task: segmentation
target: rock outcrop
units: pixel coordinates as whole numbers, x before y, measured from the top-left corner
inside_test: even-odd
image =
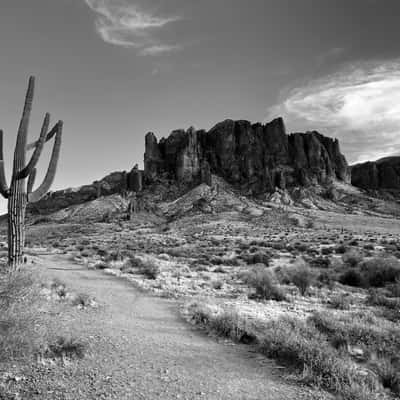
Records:
[[[354,165],[351,168],[352,177],[351,181],[353,185],[368,190],[400,191],[400,156],[395,156],[393,157],[389,157],[383,158],[374,162],[367,162]]]
[[[129,172],[115,172],[108,175],[99,181],[96,181],[91,184],[82,186],[77,188],[68,188],[68,189],[50,192],[41,200],[35,203],[29,204],[28,211],[33,214],[49,214],[70,206],[84,203],[101,197],[119,193],[123,194],[128,191],[142,191],[142,181],[143,171],[139,170],[137,165]]]
[[[287,135],[282,118],[278,118],[264,125],[260,123],[252,124],[247,121],[239,121],[227,120],[218,124],[209,131],[191,129],[173,131],[169,137],[158,142],[153,132],[146,135],[144,174],[146,182],[153,182],[160,178],[176,180],[181,183],[191,185],[210,182],[211,174],[219,176],[248,194],[258,194],[273,191],[277,188],[284,189],[288,187],[329,183],[333,178],[350,183],[350,172],[345,157],[341,154],[338,141],[324,136],[317,132],[297,133]]]

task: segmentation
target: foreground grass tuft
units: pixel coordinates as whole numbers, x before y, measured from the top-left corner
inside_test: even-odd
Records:
[[[392,357],[400,351],[400,328],[388,322],[385,326],[371,314],[331,311],[316,313],[305,319],[286,316],[277,317],[271,321],[250,320],[236,309],[216,304],[193,301],[186,306],[185,312],[190,321],[218,334],[237,341],[257,343],[259,351],[267,356],[275,359],[298,372],[299,379],[306,383],[321,387],[339,396],[345,400],[375,400],[384,387],[390,389],[394,395],[399,395],[399,362]],[[362,364],[355,356],[363,356]]]
[[[0,360],[4,361],[11,360],[21,359],[31,354],[36,349],[42,345],[42,338],[40,333],[35,327],[38,316],[38,310],[35,306],[37,295],[37,286],[32,276],[24,272],[17,272],[11,275],[5,274],[0,274]]]

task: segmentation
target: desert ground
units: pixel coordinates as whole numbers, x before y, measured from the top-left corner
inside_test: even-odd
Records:
[[[400,391],[398,351],[400,347],[399,309],[400,301],[400,225],[397,216],[397,204],[373,199],[348,187],[335,202],[317,196],[308,198],[306,205],[277,203],[275,196],[266,200],[257,200],[242,196],[226,186],[217,190],[201,186],[172,201],[158,202],[157,211],[140,210],[127,221],[122,212],[124,199],[118,195],[107,197],[45,217],[31,218],[27,238],[27,270],[34,274],[38,285],[35,314],[32,337],[44,321],[49,327],[46,340],[41,339],[40,352],[31,349],[27,354],[36,354],[26,368],[26,358],[9,356],[1,364],[0,389],[6,398],[76,399],[80,398],[129,399],[177,398],[234,399],[323,399],[327,398],[364,399],[398,398]]]

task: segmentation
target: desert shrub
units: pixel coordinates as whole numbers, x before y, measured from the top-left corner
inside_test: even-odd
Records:
[[[324,255],[328,255],[332,254],[334,249],[331,247],[326,247],[321,249],[321,254]]]
[[[358,316],[352,313],[338,316],[331,312],[316,312],[308,318],[320,332],[326,335],[331,343],[336,347],[352,345],[361,345],[369,349],[370,352],[385,355],[397,354],[400,347],[400,330],[392,326],[383,326],[380,321],[363,314]]]
[[[150,260],[147,260],[143,261],[139,268],[139,271],[149,279],[155,280],[158,276],[160,273],[160,268],[155,262],[155,261]]]
[[[216,273],[227,273],[227,270],[221,266],[216,266],[218,267],[214,268],[213,272]]]
[[[248,264],[264,264],[265,266],[269,266],[270,260],[270,255],[266,253],[257,251],[259,252],[253,253],[245,253],[241,255],[241,258]]]
[[[365,278],[368,286],[377,287],[381,287],[388,283],[395,283],[400,277],[400,262],[395,258],[390,257],[384,258],[375,257],[369,260],[363,262],[360,267],[361,272]]]
[[[348,393],[358,393],[354,388],[356,386],[362,386],[367,391],[372,391],[374,387],[374,380],[369,376],[360,376],[353,367],[350,360],[345,357],[329,344],[324,335],[316,329],[313,325],[297,319],[289,318],[282,318],[278,320],[271,321],[265,329],[260,347],[262,352],[269,357],[275,358],[283,362],[295,367],[303,372],[303,377],[307,382],[316,384],[340,394],[345,398],[349,398]],[[352,397],[357,399],[362,397]]]
[[[310,220],[307,220],[305,227],[308,229],[312,229],[315,228],[315,224],[314,221]]]
[[[399,360],[392,357],[378,357],[372,364],[373,369],[379,378],[383,387],[391,390],[395,395],[400,395],[400,365]]]
[[[45,224],[53,222],[51,218],[50,217],[42,216],[44,217],[39,217],[32,222],[32,226],[33,225]]]
[[[328,271],[323,271],[318,275],[317,279],[320,284],[320,286],[326,286],[330,289],[333,289],[335,282],[335,280],[332,273]]]
[[[102,248],[98,248],[97,250],[97,254],[101,257],[106,257],[108,255],[108,251],[107,250]]]
[[[342,256],[343,262],[351,267],[355,267],[362,261],[362,257],[360,253],[356,251],[352,250],[351,250],[349,251],[348,251]]]
[[[246,319],[240,316],[240,315],[236,309],[232,308],[213,307],[203,303],[193,302],[186,307],[187,313],[191,321],[202,326],[211,331],[220,335],[242,343],[251,343],[257,339],[249,327]]]
[[[212,286],[215,290],[219,290],[222,289],[223,285],[223,281],[219,280],[216,280],[212,282]]]
[[[245,276],[245,282],[251,287],[255,290],[255,296],[262,299],[269,300],[283,301],[287,299],[282,289],[274,282],[275,278],[272,272],[268,270],[255,268]]]
[[[80,306],[85,307],[89,306],[92,302],[92,300],[90,296],[88,294],[84,293],[79,293],[71,296],[71,304],[74,306]]]
[[[309,263],[312,268],[328,268],[331,266],[331,262],[329,258],[325,257],[315,257],[310,260]]]
[[[107,260],[105,261],[120,261],[124,259],[123,255],[122,255],[120,250],[116,250],[112,251],[108,254],[107,255],[105,259]]]
[[[379,293],[376,289],[373,289],[369,291],[367,299],[367,303],[368,305],[384,307],[391,309],[396,310],[400,309],[400,299],[396,298],[390,298],[384,295]]]
[[[86,258],[92,255],[93,254],[89,251],[91,250],[85,249],[83,250],[82,250],[80,254],[81,256]]]
[[[338,245],[335,249],[335,252],[338,254],[345,254],[347,250],[347,247],[345,245],[341,244],[342,245]]]
[[[329,303],[332,308],[342,310],[348,310],[350,309],[351,301],[348,295],[342,293],[335,296],[330,299]]]
[[[82,341],[76,338],[70,337],[59,336],[52,342],[48,344],[48,348],[45,353],[45,357],[51,357],[62,358],[66,357],[71,358],[77,357],[78,358],[83,358],[84,356],[86,346]]]
[[[375,248],[373,244],[367,243],[369,244],[366,244],[363,246],[365,250],[369,250],[373,251]]]
[[[308,265],[300,265],[302,266],[297,266],[293,268],[290,272],[290,279],[293,284],[299,289],[300,293],[304,296],[313,282],[314,278],[314,275]]]
[[[285,244],[281,242],[274,242],[270,244],[271,247],[276,250],[280,251],[285,249]]]
[[[365,280],[358,270],[354,269],[350,269],[341,274],[338,281],[344,285],[356,287],[364,287],[365,285]]]
[[[97,261],[94,265],[93,267],[96,269],[102,270],[110,268],[110,266],[107,262],[101,261]]]
[[[301,252],[305,252],[308,251],[308,247],[307,244],[303,243],[300,243],[298,242],[294,244],[294,248],[299,251]]]

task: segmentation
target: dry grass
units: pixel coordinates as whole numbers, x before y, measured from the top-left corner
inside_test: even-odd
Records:
[[[3,274],[0,277],[0,359],[3,361],[23,358],[30,355],[44,345],[43,338],[36,324],[38,319],[39,310],[37,305],[38,297],[38,285],[29,273],[21,272],[17,272],[12,275]]]
[[[231,307],[227,308],[218,304],[192,301],[185,309],[185,314],[190,321],[220,335],[245,343],[256,342],[260,352],[279,361],[290,368],[298,371],[300,381],[321,387],[347,400],[373,400],[385,388],[389,388],[393,394],[398,394],[400,378],[399,371],[399,364],[392,356],[400,351],[400,329],[393,324],[385,324],[371,315],[359,315],[355,313],[343,312],[339,314],[331,312],[316,313],[306,319],[285,316],[266,321],[249,320],[246,315]],[[364,363],[360,364],[351,351],[352,346],[359,346],[363,349]]]

